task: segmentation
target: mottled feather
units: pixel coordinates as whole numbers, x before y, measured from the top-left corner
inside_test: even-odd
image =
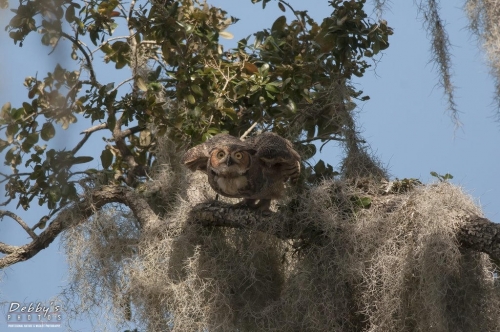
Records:
[[[216,192],[224,196],[236,198],[246,198],[245,202],[249,205],[263,209],[269,209],[270,200],[280,198],[284,191],[284,183],[289,179],[296,181],[300,174],[300,156],[293,148],[292,144],[287,140],[273,133],[263,133],[243,141],[233,136],[225,134],[220,134],[188,150],[182,158],[182,162],[192,171],[200,170],[207,173],[209,183]]]

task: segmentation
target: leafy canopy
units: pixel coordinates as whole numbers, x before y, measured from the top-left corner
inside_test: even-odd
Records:
[[[122,2],[115,0],[72,1],[68,0],[21,0],[6,28],[14,43],[21,46],[38,35],[42,44],[53,49],[64,46],[64,40],[70,41],[75,67],[66,69],[58,65],[43,78],[28,77],[23,81],[27,91],[26,101],[16,107],[7,102],[1,107],[0,130],[5,134],[0,140],[0,150],[5,151],[5,164],[11,167],[12,174],[2,174],[7,201],[18,200],[18,205],[27,210],[36,198],[39,205],[46,205],[53,213],[77,198],[78,188],[98,177],[103,182],[135,186],[146,179],[147,172],[154,164],[156,139],[167,134],[180,148],[203,141],[220,132],[241,135],[249,129],[271,130],[291,139],[306,160],[316,153],[315,141],[348,140],[353,138],[346,134],[352,122],[353,99],[368,99],[348,84],[352,76],[362,76],[369,65],[368,60],[389,46],[388,37],[392,32],[385,21],[373,22],[362,9],[366,1],[329,1],[333,12],[320,23],[313,20],[305,11],[295,10],[287,2],[279,0],[277,4],[282,11],[292,11],[295,17],[291,22],[284,16],[278,17],[270,27],[238,41],[232,49],[224,50],[219,38],[233,38],[227,29],[238,21],[223,10],[197,0],[166,0]],[[81,156],[79,151],[91,134],[97,131],[107,131],[107,138],[98,152],[102,168],[77,171],[93,160],[93,156]],[[51,148],[51,142],[58,139],[58,133],[75,125],[77,121],[84,122],[83,138],[75,147],[62,150]],[[113,75],[96,75],[96,59],[102,59],[117,69],[130,69],[130,78],[116,85]],[[321,160],[315,165],[306,164],[305,177],[309,181],[334,174],[331,166]],[[9,8],[7,1],[2,0],[0,7]],[[325,97],[333,102],[325,107]],[[261,4],[265,7],[271,0],[263,0]]]

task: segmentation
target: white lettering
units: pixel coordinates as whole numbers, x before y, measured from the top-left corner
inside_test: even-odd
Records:
[[[16,311],[19,308],[20,304],[16,302],[12,302],[9,309],[9,313],[10,312]],[[14,309],[12,308],[15,307]]]

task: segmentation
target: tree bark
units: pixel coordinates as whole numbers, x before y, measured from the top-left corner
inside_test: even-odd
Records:
[[[13,246],[0,242],[0,252],[5,254],[0,260],[0,269],[31,258],[50,245],[59,234],[69,228],[81,224],[107,204],[112,203],[121,203],[129,207],[143,229],[161,220],[154,212],[144,198],[134,190],[126,187],[112,186],[105,186],[60,212],[44,231],[39,234],[32,242],[22,246]],[[323,232],[310,226],[304,226],[293,214],[284,212],[273,213],[250,210],[245,207],[241,207],[219,202],[197,204],[191,211],[189,222],[201,225],[205,227],[226,227],[244,229],[250,229],[266,233],[282,239],[298,239],[318,242],[323,238]],[[485,218],[470,214],[466,219],[464,224],[457,234],[457,239],[462,247],[488,254],[494,262],[500,263],[500,225]]]
[[[146,227],[159,219],[150,207],[146,200],[133,190],[127,187],[111,186],[104,186],[87,197],[65,209],[60,212],[44,231],[39,234],[32,242],[22,246],[13,246],[6,244],[0,242],[0,252],[7,254],[0,259],[0,270],[16,263],[28,260],[50,245],[61,232],[71,227],[81,224],[108,203],[122,203],[128,206],[133,212],[142,227]]]
[[[466,219],[466,223],[462,226],[457,236],[460,243],[463,247],[488,254],[493,261],[498,265],[500,262],[500,224],[491,222],[489,219],[477,216],[471,216]]]

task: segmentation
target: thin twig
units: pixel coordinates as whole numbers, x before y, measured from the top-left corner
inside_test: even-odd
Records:
[[[132,78],[129,78],[125,80],[118,84],[118,86],[117,86],[110,91],[109,93],[113,93],[115,91],[123,85],[128,82],[134,80],[134,77],[130,77]]]
[[[259,122],[254,122],[249,128],[248,130],[244,132],[242,136],[239,138],[242,140],[253,130],[258,123]]]
[[[293,13],[296,17],[299,22],[300,22],[301,26],[305,32],[307,29],[304,24],[302,20],[302,18],[300,18],[296,10],[288,3],[282,0],[279,0],[279,2],[283,4],[289,8]]]
[[[10,198],[4,202],[0,203],[0,206],[7,206],[12,200],[12,198]]]
[[[86,142],[93,132],[103,129],[104,129],[107,127],[107,123],[102,123],[102,124],[94,126],[85,130],[80,134],[85,134],[84,138],[78,143],[72,151],[71,150],[72,155],[75,155],[78,151]]]
[[[15,220],[30,236],[33,240],[37,240],[37,236],[28,226],[21,218],[12,212],[3,210],[0,210],[0,219],[4,218],[3,217],[3,216],[7,216]]]
[[[81,134],[93,133],[93,132],[107,128],[107,123],[103,123],[89,128],[85,130],[80,133]]]
[[[308,139],[297,141],[293,142],[296,144],[307,143],[312,142],[318,140],[330,140],[346,142],[347,140],[343,138],[340,138],[332,136],[318,136],[316,137],[315,137]],[[357,142],[362,143],[366,143],[366,141],[362,140],[357,140]]]
[[[83,54],[86,60],[87,66],[89,70],[92,83],[100,87],[100,85],[97,80],[96,77],[90,57],[86,50],[84,49],[81,42],[68,34],[64,32],[61,32],[61,35],[67,38],[77,46],[78,48]]]
[[[207,66],[211,68],[216,69],[225,80],[224,86],[220,89],[223,93],[224,97],[231,102],[235,100],[228,97],[227,94],[226,89],[228,85],[234,78],[238,76],[238,74],[235,74],[231,76],[230,77],[229,68],[227,68],[227,74],[225,74],[223,70],[221,68],[221,61],[216,60],[214,56],[212,56],[212,62],[205,63],[206,65]]]
[[[32,173],[27,172],[21,173],[17,173],[9,175],[5,174],[0,172],[0,176],[2,176],[6,179],[1,180],[0,183],[2,183],[6,181],[15,176],[28,176],[32,174]]]
[[[110,43],[112,41],[120,39],[125,39],[130,38],[127,36],[116,36],[118,37],[113,37],[108,39],[98,46],[95,50],[91,51],[91,54],[93,54],[95,53],[103,47]]]

